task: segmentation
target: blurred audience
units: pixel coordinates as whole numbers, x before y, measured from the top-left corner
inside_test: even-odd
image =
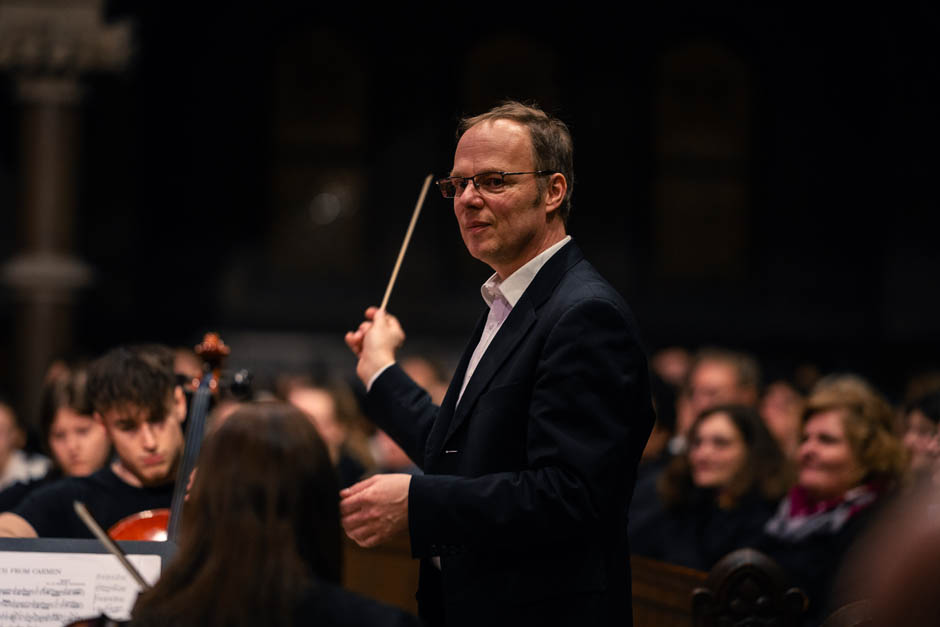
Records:
[[[802,420],[805,400],[796,387],[784,380],[776,380],[767,386],[761,398],[759,409],[760,414],[786,456],[791,459],[795,459],[802,435]]]
[[[717,347],[708,347],[700,350],[695,356],[690,366],[684,388],[677,402],[676,432],[670,444],[670,451],[675,454],[682,453],[687,443],[686,436],[693,421],[703,412],[711,407],[721,404],[735,404],[755,407],[758,401],[761,378],[760,368],[756,359],[745,353]]]
[[[47,473],[51,465],[50,461],[47,457],[35,454],[31,455],[23,450],[26,440],[26,433],[11,405],[0,399],[0,491],[18,482],[32,481],[42,477]]]
[[[358,406],[350,390],[337,382],[324,385],[317,384],[305,377],[287,377],[280,382],[279,389],[283,399],[303,411],[309,418],[323,440],[339,476],[341,487],[347,487],[359,481],[374,465],[364,427],[365,422],[358,410]]]
[[[806,592],[810,600],[808,619],[811,623],[823,618],[829,610],[846,600],[840,592],[832,589],[832,582],[849,549],[873,518],[879,506],[897,485],[906,465],[906,456],[900,441],[892,432],[892,408],[866,381],[851,375],[839,375],[820,380],[808,399],[805,413],[802,442],[798,450],[797,482],[767,525],[759,548],[770,555],[794,577],[794,583]]]
[[[423,389],[429,394],[432,402],[439,405],[446,394],[449,379],[441,366],[432,360],[422,356],[412,355],[401,360],[400,364],[405,373],[409,376]],[[370,447],[376,466],[376,472],[383,473],[396,473],[421,474],[421,470],[396,442],[386,433],[377,428],[370,441]]]
[[[650,362],[651,370],[663,381],[677,388],[683,386],[687,378],[692,359],[690,352],[684,348],[673,346],[656,351],[651,357]]]
[[[935,391],[909,403],[904,414],[905,429],[903,436],[903,442],[909,456],[908,476],[911,484],[915,485],[925,482],[931,482],[940,486],[940,414],[940,391]]]
[[[760,540],[764,525],[774,512],[777,504],[790,485],[791,475],[784,455],[754,408],[738,405],[719,405],[704,411],[693,424],[689,433],[689,447],[687,453],[673,458],[659,482],[661,501],[659,516],[651,518],[646,529],[631,529],[631,548],[635,553],[702,570],[708,570],[723,556],[736,549],[755,545]]]

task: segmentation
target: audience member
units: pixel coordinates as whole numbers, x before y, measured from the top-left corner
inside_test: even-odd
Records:
[[[786,456],[790,459],[795,459],[802,435],[802,421],[804,405],[804,399],[797,389],[791,384],[784,380],[777,380],[767,386],[762,396],[759,407],[760,414]]]
[[[935,391],[910,403],[904,412],[905,424],[903,442],[909,456],[908,476],[912,484],[919,484],[926,481],[940,484],[940,416],[940,391]]]
[[[394,473],[421,474],[421,470],[408,456],[400,446],[383,430],[377,428],[370,441],[370,447],[376,466],[376,471],[382,473]],[[447,390],[448,383],[444,371],[439,365],[425,357],[413,355],[403,359],[400,364],[406,374],[428,393],[433,403],[440,404]]]
[[[0,399],[0,491],[18,482],[31,481],[42,477],[47,473],[51,465],[49,459],[40,455],[30,455],[22,449],[26,442],[26,436],[25,431],[19,422],[12,406]]]
[[[650,359],[650,368],[661,380],[677,388],[683,386],[687,378],[692,359],[689,351],[681,347],[674,346],[657,350]]]
[[[73,367],[63,364],[58,365],[53,376],[48,376],[41,392],[39,423],[42,443],[51,456],[53,465],[45,475],[29,481],[20,481],[0,492],[0,512],[8,511],[14,507],[36,488],[66,476],[87,476],[98,470],[106,464],[110,456],[111,444],[104,426],[94,419],[87,394],[87,369],[80,367]]]
[[[673,458],[659,482],[662,503],[661,514],[639,538],[630,537],[635,553],[702,570],[708,570],[722,557],[735,549],[756,545],[760,539],[764,525],[774,512],[777,503],[789,487],[791,476],[785,457],[755,409],[738,405],[718,405],[703,412],[693,424],[689,436],[689,448],[686,454]]]
[[[339,476],[341,487],[347,487],[362,479],[364,474],[374,465],[368,447],[368,439],[360,427],[362,421],[355,399],[347,388],[338,384],[320,385],[303,378],[294,377],[281,382],[281,387],[284,400],[305,412],[323,440]]]
[[[794,578],[794,583],[806,592],[810,600],[808,620],[819,620],[836,603],[844,601],[840,592],[830,589],[836,574],[851,545],[871,521],[877,509],[903,472],[906,462],[903,446],[892,432],[892,409],[884,399],[860,378],[848,374],[821,379],[807,401],[802,442],[799,448],[797,482],[767,525],[760,548],[780,563]]]
[[[677,402],[676,434],[670,444],[670,451],[674,454],[683,453],[687,442],[686,435],[693,421],[703,412],[713,406],[721,404],[734,404],[752,406],[757,404],[760,385],[760,368],[756,359],[745,353],[722,348],[711,347],[702,349],[696,354],[690,367],[685,387]]]
[[[277,403],[251,403],[240,406],[206,442],[182,521],[180,549],[154,588],[141,594],[133,610],[131,624],[137,627],[161,626],[314,625],[417,625],[417,620],[397,610],[340,589],[341,536],[338,505],[338,486],[327,448],[303,412],[289,405]]]
[[[659,477],[671,458],[668,448],[668,444],[675,430],[676,412],[677,388],[664,380],[653,370],[650,374],[651,390],[656,417],[652,431],[641,456],[637,471],[637,478],[630,506],[628,520],[628,530],[631,546],[637,546],[634,539],[641,545],[646,544],[643,539],[644,529],[656,534],[656,525],[661,516],[662,510],[657,485]]]

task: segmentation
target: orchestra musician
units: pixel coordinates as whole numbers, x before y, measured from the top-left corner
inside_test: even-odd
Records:
[[[458,227],[468,251],[495,271],[481,289],[489,311],[481,318],[439,407],[394,362],[405,335],[396,318],[375,307],[367,310],[365,321],[345,340],[358,359],[357,373],[367,388],[367,413],[427,474],[379,474],[342,491],[341,513],[347,534],[362,546],[374,546],[408,529],[413,555],[422,558],[418,597],[420,615],[430,624],[630,625],[632,621],[629,564],[625,519],[639,458],[653,424],[647,365],[632,315],[620,296],[585,259],[566,231],[573,179],[572,139],[565,124],[536,108],[512,102],[462,122],[451,175],[438,181],[442,194],[453,201]]]
[[[87,390],[95,421],[102,425],[114,447],[115,460],[91,475],[64,478],[36,490],[10,511],[0,514],[0,537],[50,537],[83,538],[93,536],[73,511],[73,500],[83,501],[95,519],[106,529],[130,514],[145,510],[169,507],[176,473],[183,445],[182,423],[186,415],[186,401],[174,374],[172,350],[158,345],[117,347],[92,363],[89,368]]]
[[[38,488],[66,476],[87,476],[100,469],[110,460],[111,444],[104,426],[93,417],[87,394],[87,371],[85,367],[60,363],[53,375],[48,377],[41,392],[39,412],[39,424],[42,443],[52,459],[53,465],[45,475],[31,480],[18,482],[0,492],[0,512],[11,510],[29,494]]]
[[[141,594],[131,614],[133,627],[226,625],[274,625],[417,626],[417,619],[401,611],[358,596],[339,587],[341,553],[337,479],[326,446],[302,411],[287,404],[267,402],[243,404],[206,440],[183,515],[179,551],[153,588]]]

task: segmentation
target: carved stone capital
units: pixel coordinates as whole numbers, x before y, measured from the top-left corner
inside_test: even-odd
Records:
[[[132,26],[129,21],[108,24],[102,21],[102,0],[0,0],[0,69],[31,75],[66,75],[77,76],[83,73],[105,71],[119,71],[125,68],[131,56]]]
[[[20,292],[27,292],[35,296],[30,300],[35,300],[36,295],[58,295],[67,299],[71,293],[90,284],[93,278],[93,271],[88,265],[73,257],[54,253],[34,253],[14,257],[0,267],[0,279],[10,287]]]

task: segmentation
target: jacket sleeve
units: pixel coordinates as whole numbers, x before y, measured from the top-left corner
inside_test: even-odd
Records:
[[[415,464],[424,470],[425,449],[429,433],[439,409],[431,400],[429,395],[412,380],[396,363],[391,366],[374,381],[366,399],[366,412],[370,419],[398,443]]]
[[[423,556],[474,547],[526,547],[607,531],[619,521],[626,504],[639,456],[652,424],[646,361],[627,313],[615,302],[601,296],[579,301],[557,316],[557,321],[535,341],[542,342],[532,377],[532,389],[524,405],[513,404],[509,411],[526,411],[525,469],[514,472],[502,472],[474,477],[431,475],[413,477],[409,497],[409,521],[413,554]]]

